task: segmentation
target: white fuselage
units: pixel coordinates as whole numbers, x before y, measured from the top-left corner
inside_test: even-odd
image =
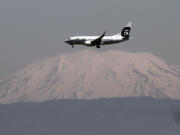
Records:
[[[98,38],[98,36],[73,36],[75,37],[71,37],[64,42],[67,42],[72,45],[84,45],[89,46],[93,46],[95,45],[91,45],[91,41],[92,41]],[[99,45],[105,45],[119,43],[123,41],[125,41],[129,39],[130,38],[125,38],[120,35],[116,35],[114,36],[104,36],[101,41],[101,44]]]

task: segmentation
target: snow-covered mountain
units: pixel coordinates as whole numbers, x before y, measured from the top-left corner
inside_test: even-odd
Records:
[[[180,69],[175,66],[166,64],[166,63],[157,57],[149,53],[132,53],[121,51],[112,51],[98,52],[90,50],[87,50],[74,53],[62,54],[51,58],[38,61],[30,65],[11,76],[6,79],[0,81],[0,103],[26,102],[29,101],[37,102],[55,99],[64,99],[68,98],[79,99],[94,99],[99,98],[120,97],[143,96],[149,96],[159,98],[180,98]]]

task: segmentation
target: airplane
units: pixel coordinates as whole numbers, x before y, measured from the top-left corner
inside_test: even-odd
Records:
[[[90,47],[97,46],[95,47],[100,48],[102,44],[103,45],[107,45],[114,44],[126,41],[130,39],[131,39],[130,33],[132,24],[132,22],[130,22],[122,29],[121,33],[119,33],[115,35],[109,36],[104,36],[106,35],[106,31],[104,31],[104,33],[100,36],[78,36],[70,37],[65,40],[66,43],[72,46],[73,49],[74,45],[84,45],[88,47]]]

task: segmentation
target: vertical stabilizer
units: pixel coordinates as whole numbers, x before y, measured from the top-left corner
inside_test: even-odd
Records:
[[[130,22],[126,25],[127,26],[123,28],[121,34],[121,36],[125,38],[129,38],[130,37],[130,33],[132,25],[132,22]]]
[[[121,36],[125,38],[129,38],[130,37],[130,33],[132,25],[132,22],[131,21],[129,22],[128,23],[122,30],[121,33],[120,33],[112,36]]]

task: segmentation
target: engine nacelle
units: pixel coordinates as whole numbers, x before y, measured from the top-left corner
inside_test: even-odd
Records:
[[[91,41],[87,41],[89,40],[85,41],[85,45],[88,45],[86,46],[91,45]]]

